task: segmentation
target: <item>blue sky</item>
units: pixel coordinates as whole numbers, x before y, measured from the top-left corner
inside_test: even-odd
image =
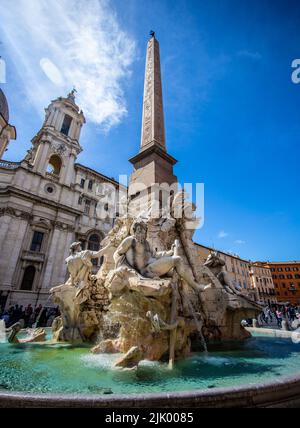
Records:
[[[18,140],[10,145],[6,158],[19,161],[30,147],[30,140],[41,126],[44,108],[50,100],[64,94],[75,85],[79,92],[78,99],[87,114],[87,123],[82,133],[81,144],[84,150],[77,161],[115,178],[120,174],[130,174],[131,166],[126,159],[136,154],[139,148],[146,44],[150,30],[155,30],[160,43],[167,142],[168,150],[180,163],[174,168],[180,182],[205,182],[205,225],[194,235],[197,242],[236,253],[245,258],[265,260],[299,260],[300,220],[299,176],[300,138],[300,85],[291,83],[292,61],[300,56],[300,3],[296,0],[197,0],[117,0],[106,2],[77,0],[75,10],[71,7],[75,0],[52,0],[50,12],[46,0],[40,0],[38,9],[34,0],[0,0],[2,6],[0,22],[1,53],[7,64],[7,83],[1,86],[9,99],[12,123],[17,126]],[[49,59],[56,69],[46,65]]]

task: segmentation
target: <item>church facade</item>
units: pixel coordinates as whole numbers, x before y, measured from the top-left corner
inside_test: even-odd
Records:
[[[65,260],[68,256],[71,243],[80,240],[84,249],[98,250],[102,240],[112,227],[117,208],[114,193],[118,192],[119,184],[114,180],[75,162],[82,149],[79,142],[81,129],[85,122],[84,114],[76,104],[74,90],[65,98],[59,98],[53,101],[46,110],[45,119],[40,131],[33,137],[31,148],[21,162],[11,162],[0,159],[0,245],[1,249],[0,266],[0,308],[17,304],[25,306],[30,303],[34,306],[38,304],[53,306],[51,302],[47,302],[49,288],[64,283],[66,279],[66,269]],[[5,150],[10,138],[15,138],[15,129],[8,124],[9,112],[5,94],[1,91],[0,119],[6,127],[5,136],[1,141],[2,154]],[[92,261],[97,271],[101,263],[101,259]]]

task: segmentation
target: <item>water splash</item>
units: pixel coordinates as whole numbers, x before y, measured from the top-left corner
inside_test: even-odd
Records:
[[[5,343],[7,341],[6,338],[6,326],[4,320],[0,320],[0,343]]]
[[[194,320],[198,331],[201,344],[205,353],[208,353],[207,345],[204,337],[202,331],[203,323],[203,319],[199,320],[196,313],[192,303],[189,298],[190,297],[186,296],[186,300],[191,314],[192,314]]]
[[[87,354],[89,355],[85,355],[80,358],[83,364],[87,367],[100,369],[105,370],[112,370],[114,361],[121,355],[119,354]]]
[[[36,329],[40,320],[42,314],[44,309],[52,298],[52,296],[50,293],[46,301],[44,306],[41,309],[39,313],[35,323],[32,325],[32,329]]]

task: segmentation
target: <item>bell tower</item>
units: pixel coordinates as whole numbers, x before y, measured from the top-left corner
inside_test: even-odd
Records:
[[[75,89],[72,90],[66,98],[61,97],[53,101],[45,110],[45,119],[42,128],[32,140],[32,147],[29,151],[25,159],[30,167],[36,172],[44,176],[49,176],[60,184],[71,185],[73,177],[74,164],[78,155],[82,150],[79,141],[82,127],[85,122],[85,118],[82,111],[80,110],[75,101]]]

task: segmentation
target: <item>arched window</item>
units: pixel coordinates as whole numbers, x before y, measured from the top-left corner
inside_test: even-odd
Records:
[[[69,135],[69,133],[72,121],[72,117],[66,114],[64,118],[63,125],[62,123],[61,133],[67,136]]]
[[[36,270],[34,266],[29,266],[25,269],[21,286],[21,290],[24,290],[31,291],[32,289],[35,276]]]
[[[94,251],[99,251],[100,247],[100,239],[99,235],[95,234],[93,234],[89,237],[88,242],[88,249]]]
[[[49,161],[47,172],[56,176],[59,176],[61,171],[62,163],[61,158],[57,155],[52,155]]]

